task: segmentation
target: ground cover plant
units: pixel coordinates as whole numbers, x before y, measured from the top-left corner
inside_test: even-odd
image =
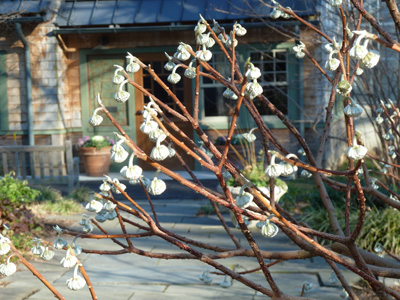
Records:
[[[66,250],[66,257],[60,262],[64,268],[75,268],[73,277],[67,281],[68,288],[75,290],[88,286],[93,299],[97,299],[95,289],[77,256],[81,251],[102,254],[106,253],[96,249],[96,238],[108,238],[121,248],[115,251],[106,251],[108,255],[128,253],[168,259],[197,259],[213,267],[223,274],[273,299],[300,299],[304,297],[283,294],[268,266],[279,261],[317,257],[325,258],[350,299],[359,299],[342,274],[339,265],[355,273],[367,282],[379,299],[400,299],[400,294],[376,277],[400,278],[399,262],[379,257],[375,251],[393,256],[386,243],[363,252],[358,241],[364,228],[376,229],[367,212],[367,195],[377,204],[397,213],[400,207],[399,196],[391,184],[398,183],[396,158],[399,154],[398,149],[400,136],[398,127],[400,115],[397,101],[383,99],[375,109],[386,122],[377,122],[386,135],[381,141],[391,153],[388,159],[377,158],[364,145],[364,137],[358,133],[353,121],[363,113],[363,108],[352,98],[352,89],[356,76],[362,76],[361,69],[372,69],[379,63],[380,55],[371,45],[379,44],[395,53],[400,51],[400,45],[363,6],[363,1],[352,0],[344,5],[341,0],[326,1],[339,16],[340,31],[333,36],[329,36],[299,16],[289,8],[272,1],[273,10],[270,18],[294,18],[323,39],[328,53],[325,68],[317,62],[301,41],[293,49],[298,59],[310,59],[315,65],[315,70],[330,82],[330,97],[325,109],[325,120],[315,156],[304,138],[288,118],[263,95],[263,89],[259,82],[261,75],[260,69],[249,60],[240,66],[235,50],[241,36],[247,33],[244,25],[235,24],[229,33],[216,22],[212,25],[201,17],[194,30],[196,42],[195,46],[182,42],[173,55],[167,55],[169,62],[164,67],[171,72],[167,80],[174,85],[181,80],[181,74],[194,80],[195,89],[193,111],[188,111],[182,102],[158,76],[150,65],[146,65],[129,52],[127,67],[116,66],[113,82],[119,86],[114,98],[118,102],[128,102],[130,96],[123,86],[130,84],[150,99],[143,110],[143,122],[139,128],[155,143],[151,153],[146,153],[132,141],[101,101],[101,94],[97,99],[98,105],[89,122],[94,126],[100,125],[104,117],[108,118],[116,128],[116,142],[111,151],[112,161],[127,163],[121,170],[121,175],[131,183],[140,185],[146,194],[152,210],[148,212],[135,201],[135,196],[125,193],[125,185],[114,178],[106,177],[86,207],[95,217],[84,215],[81,222],[83,233],[57,227],[58,239],[54,242],[39,241],[32,251],[44,259],[50,259],[53,254],[49,247]],[[228,248],[208,244],[182,236],[163,227],[158,221],[152,198],[164,192],[167,186],[158,176],[159,171],[208,198],[233,246]],[[227,157],[241,106],[247,110],[254,120],[261,135],[266,164],[264,172],[269,179],[269,193],[263,193]],[[225,87],[224,96],[235,101],[235,107],[223,150],[219,151],[199,124],[199,76],[220,82]],[[317,201],[329,222],[329,227],[313,228],[302,222],[294,212],[277,203],[275,198],[276,180],[280,177],[291,177],[297,168],[303,177],[312,178]],[[322,162],[331,126],[335,103],[342,101],[344,120],[347,168],[334,170],[324,168]],[[265,123],[254,104],[255,98],[279,118],[299,144],[301,154],[290,153]],[[298,251],[280,251],[268,252],[258,247],[251,230],[246,226],[246,220],[257,220],[264,238],[274,238],[280,230],[298,246]],[[266,284],[261,285],[249,279],[246,274],[224,265],[222,257],[248,256],[256,258],[261,272]],[[178,148],[192,157],[204,168],[216,174],[222,193],[205,188],[178,153]],[[133,80],[131,75],[141,69],[149,73],[175,103],[180,110],[174,110]],[[167,253],[147,252],[135,247],[133,240],[151,236],[159,238],[186,252],[184,253]],[[226,57],[230,71],[230,77],[225,77],[210,65],[213,56],[212,47],[218,48]],[[222,217],[218,205],[231,210],[246,242],[240,242]],[[60,235],[65,234],[93,240],[91,249],[81,249],[76,245],[69,245]],[[183,133],[170,119],[171,115],[190,125],[201,142],[196,142]],[[188,180],[164,166],[164,161],[172,159],[181,163],[193,180]],[[23,258],[7,238],[0,237],[0,254],[16,255],[24,262]],[[153,179],[142,177],[142,169],[134,163],[134,158],[144,161],[156,170]],[[119,234],[109,235],[99,223],[117,219],[121,230]],[[395,1],[385,1],[396,27],[400,31],[400,20]],[[233,198],[227,183],[231,177],[242,186],[238,196]],[[0,273],[11,276],[16,266],[7,261],[0,266]],[[345,11],[350,7],[357,12],[354,24],[349,24]],[[65,299],[50,283],[38,276],[58,299]],[[377,171],[369,171],[366,160],[374,161],[382,167]],[[115,199],[114,194],[120,194],[128,201],[129,206]],[[341,205],[334,206],[333,199],[338,193],[343,200]],[[250,144],[255,138],[250,131],[245,137]],[[124,217],[125,213],[135,217],[136,222]],[[199,276],[205,282],[209,281],[208,274]],[[96,226],[102,234],[91,233]],[[364,30],[367,23],[372,32]],[[341,223],[337,215],[343,215]],[[133,226],[135,234],[129,233]],[[302,294],[307,288],[305,284]]]

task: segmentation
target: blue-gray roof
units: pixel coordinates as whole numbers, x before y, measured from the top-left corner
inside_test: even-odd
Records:
[[[264,5],[258,0],[158,0],[101,0],[93,1],[71,0],[65,0],[60,7],[56,23],[60,27],[70,27],[116,25],[142,26],[160,24],[181,24],[187,22],[196,22],[199,18],[199,14],[203,15],[206,19],[215,19],[219,21],[224,21],[247,19],[253,18],[255,14],[262,16],[268,16],[272,8]],[[285,6],[289,6],[300,15],[311,15],[315,13],[315,8],[311,3],[315,1],[299,0],[284,0],[279,2]],[[254,13],[250,13],[250,7],[253,9]],[[271,1],[265,0],[264,2],[268,3]]]
[[[0,15],[4,15],[17,14],[21,15],[21,16],[29,14],[30,15],[39,14],[44,12],[48,9],[50,4],[51,4],[51,0],[32,0],[28,1],[24,0],[0,0]]]

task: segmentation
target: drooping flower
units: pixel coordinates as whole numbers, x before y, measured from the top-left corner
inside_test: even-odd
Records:
[[[56,249],[62,249],[69,244],[68,243],[68,242],[62,238],[61,239],[61,235],[63,231],[58,225],[52,227],[57,231],[58,235],[57,239],[53,242],[53,247]]]
[[[245,138],[246,141],[250,143],[254,142],[256,139],[256,137],[253,133],[255,129],[256,131],[257,127],[255,127],[251,129],[248,133],[244,133],[242,134],[243,138]]]
[[[159,136],[161,137],[157,140],[156,145],[152,150],[150,154],[150,157],[155,160],[157,161],[161,161],[169,157],[169,150],[166,145],[161,144],[162,140],[162,136]]]
[[[336,87],[336,92],[342,95],[346,95],[350,93],[352,91],[352,87],[350,83],[346,80],[343,80],[339,82]]]
[[[157,178],[157,177],[160,172],[160,170],[157,170],[152,181],[147,185],[146,190],[152,195],[159,195],[163,193],[166,189],[166,185],[164,181],[160,179]]]
[[[86,283],[85,279],[81,276],[77,274],[78,268],[80,266],[76,265],[74,270],[74,274],[72,278],[68,279],[66,282],[68,288],[75,291],[83,288],[86,284]]]
[[[119,74],[119,72],[123,70],[124,69],[123,67],[118,65],[115,65],[113,66],[117,68],[116,69],[114,73],[114,76],[112,82],[117,85],[122,83],[125,79],[125,77],[124,76]]]
[[[251,81],[257,79],[261,77],[261,72],[259,68],[254,66],[250,61],[249,64],[248,62],[249,67],[246,72],[245,75],[249,81]]]
[[[331,0],[330,4],[334,7],[338,7],[342,5],[342,0]]]
[[[298,149],[297,153],[302,156],[306,156],[306,154],[303,148],[299,148],[301,149]]]
[[[247,84],[245,90],[245,95],[251,100],[252,100],[257,97],[263,93],[263,89],[261,85],[255,80],[253,80],[253,82]]]
[[[236,22],[233,26],[233,27],[236,31],[235,30],[235,35],[240,36],[244,36],[247,32],[247,30],[240,24]]]
[[[0,255],[4,255],[8,253],[9,252],[11,248],[10,243],[11,243],[10,239],[9,239],[1,234],[0,235]]]
[[[231,280],[229,280],[227,275],[225,275],[224,279],[219,285],[224,288],[226,288],[230,287],[232,283],[231,284]]]
[[[93,199],[93,195],[91,195],[91,201],[86,204],[85,209],[91,212],[95,212],[97,213],[101,211],[103,207],[103,203],[95,199]]]
[[[212,30],[216,33],[215,34],[219,35],[217,34],[221,33],[220,26],[217,21],[213,19],[213,26]],[[223,26],[222,29],[224,29]]]
[[[379,185],[377,184],[378,180],[377,178],[373,177],[370,178],[372,188],[376,190],[380,189],[379,188]]]
[[[163,140],[167,137],[163,130],[160,128],[158,128],[149,133],[149,139],[153,142],[158,142],[156,141],[160,138]]]
[[[95,216],[96,221],[103,223],[104,222],[107,220],[106,214],[107,212],[103,210],[104,211],[102,211]]]
[[[340,294],[340,297],[346,299],[350,296],[349,295],[347,291],[343,288]]]
[[[363,158],[364,158],[368,151],[369,150],[365,147],[357,144],[357,140],[355,139],[354,138],[353,146],[348,147],[346,154],[349,159],[355,160],[359,160]]]
[[[224,170],[222,173],[224,180],[227,181],[231,179],[232,177],[231,172],[230,174],[228,170]]]
[[[136,154],[132,153],[129,160],[128,166],[124,166],[120,171],[121,174],[125,179],[130,180],[138,180],[141,176],[143,171],[142,168],[137,165],[133,165],[133,160]]]
[[[301,171],[300,176],[304,178],[310,178],[312,175],[310,172],[304,169],[304,170]]]
[[[172,143],[169,143],[168,148],[169,152],[169,156],[170,158],[174,156],[175,156],[176,152],[175,149],[172,148]]]
[[[223,93],[223,96],[228,99],[235,100],[239,99],[238,98],[238,97],[231,89],[227,88]]]
[[[395,151],[396,151],[396,150],[395,146],[391,145],[389,146],[388,147],[388,155],[393,159],[395,159],[397,155]]]
[[[114,178],[113,181],[113,185],[111,187],[112,191],[117,194],[121,194],[121,191],[119,190],[120,188],[123,192],[126,188],[126,185],[122,183],[121,184],[117,178]]]
[[[361,65],[366,67],[370,69],[376,66],[378,63],[380,59],[380,55],[378,51],[372,50],[370,50],[361,61]]]
[[[351,98],[349,96],[350,103],[344,109],[344,114],[348,115],[347,116],[355,118],[355,117],[359,117],[363,112],[363,108],[358,104]]]
[[[152,120],[151,121],[150,115],[149,117],[145,119],[145,120],[140,126],[140,131],[148,135],[151,132],[155,130],[159,127],[156,121]]]
[[[283,167],[280,165],[275,163],[275,158],[276,154],[274,153],[271,158],[271,162],[270,163],[266,168],[264,172],[268,177],[273,178],[279,177],[282,173],[283,171]]]
[[[168,71],[172,71],[173,69],[176,65],[172,60],[172,57],[170,56],[165,52],[166,57],[168,58],[168,62],[164,65],[164,69]]]
[[[199,20],[197,24],[194,29],[195,33],[198,34],[202,34],[207,30],[207,26],[201,21],[203,20]]]
[[[342,42],[338,43],[338,41],[337,43],[335,37],[333,37],[333,42],[331,43],[326,44],[323,49],[327,52],[330,53],[333,51],[337,51],[341,48],[342,44]]]
[[[212,59],[212,53],[211,51],[207,49],[205,45],[203,45],[201,50],[197,51],[196,54],[196,58],[200,60],[200,61],[207,62]]]
[[[102,107],[100,107],[95,109],[92,115],[89,119],[88,123],[94,126],[97,126],[101,124],[103,120],[103,117],[97,114],[98,112],[102,110]]]
[[[233,39],[233,33],[231,30],[230,35],[226,41],[225,45],[228,47],[236,47],[238,43],[238,40],[236,39],[237,38]]]
[[[378,125],[383,123],[384,119],[381,117],[381,113],[380,115],[379,113],[375,120]]]
[[[210,284],[212,281],[213,280],[211,276],[209,276],[209,271],[206,271],[202,273],[203,274],[199,276],[199,279],[205,283],[208,284]]]
[[[360,67],[359,66],[356,70],[356,75],[359,76],[363,74],[364,72],[364,70]]]
[[[270,14],[270,18],[273,19],[277,19],[282,15],[282,11],[276,7],[274,7]]]
[[[210,37],[210,32],[209,32],[205,34],[197,34],[196,37],[196,44],[200,45],[204,45],[207,44]]]
[[[127,52],[129,54],[125,57],[130,60],[126,67],[126,71],[129,73],[134,73],[139,71],[140,69],[140,65],[139,65],[137,57],[133,56],[131,53]]]
[[[370,39],[366,39],[363,45],[360,45],[362,39],[365,38],[365,31],[353,31],[353,33],[358,34],[353,46],[350,50],[349,53],[350,57],[351,57],[358,60],[362,60],[368,53],[367,45],[369,40]]]
[[[340,52],[337,50],[333,50],[335,51],[330,52],[329,57],[325,65],[325,69],[326,68],[331,71],[335,71],[339,66],[340,64],[340,60],[336,58],[333,58],[334,53],[335,54],[337,54]]]
[[[17,269],[15,264],[9,261],[11,256],[7,259],[7,260],[5,264],[1,264],[0,267],[0,274],[4,276],[9,276],[13,275],[16,271]]]
[[[174,57],[178,59],[178,60],[185,61],[189,59],[191,55],[189,51],[186,49],[190,49],[192,48],[188,45],[181,42],[177,49],[177,52],[175,52]]]
[[[218,36],[218,39],[224,44],[226,44],[227,40],[228,42],[229,37],[224,37],[226,36],[222,33],[221,32]]]
[[[93,225],[91,224],[89,215],[83,213],[82,218],[79,223],[81,226],[82,224],[82,230],[84,233],[88,233],[92,231],[93,231]]]
[[[282,160],[279,164],[282,166],[283,170],[281,174],[281,176],[285,176],[286,177],[290,176],[296,172],[297,172],[298,168],[298,167],[291,164],[287,162],[283,161]],[[295,155],[293,154],[289,154],[285,157],[290,158],[294,157],[293,158],[297,159],[299,158]]]
[[[36,246],[35,246],[31,248],[31,252],[35,255],[41,255],[43,252],[45,248],[43,247],[45,246],[40,245],[41,243],[41,239],[34,238],[33,242],[37,242]]]
[[[111,151],[111,158],[110,156],[111,161],[118,163],[125,161],[129,154],[125,148],[124,148],[123,144],[125,140],[126,139],[118,134],[116,135],[121,138],[121,139],[112,146]]]
[[[76,242],[77,238],[81,235],[78,235],[73,239],[71,248],[74,250],[75,256],[77,256],[81,254],[82,252],[82,248],[78,245],[76,245]]]
[[[190,79],[194,79],[196,76],[196,68],[192,66],[192,65],[195,60],[192,60],[189,64],[187,69],[185,70],[184,75],[186,77]]]
[[[246,184],[241,187],[239,194],[236,198],[235,201],[236,205],[244,209],[251,205],[252,202],[254,198],[254,196],[250,193],[244,191],[247,186],[248,188],[248,184]]]
[[[301,59],[305,57],[305,53],[303,52],[306,47],[304,43],[300,41],[299,44],[293,47],[293,50],[296,54],[296,58]]]
[[[204,45],[208,48],[210,48],[214,46],[215,45],[215,41],[214,38],[213,38],[210,36],[206,44]]]
[[[172,71],[172,73],[167,77],[167,81],[173,84],[174,84],[178,83],[181,79],[181,76],[177,73],[176,72],[176,71],[179,66],[180,65],[176,65]]]
[[[54,256],[55,255],[54,251],[53,251],[49,249],[48,250],[48,246],[46,246],[44,251],[43,252],[40,256],[43,260],[47,261],[51,260]]]
[[[339,282],[337,281],[339,281],[337,276],[335,272],[332,272],[330,275],[328,280],[330,284],[335,284]]]
[[[127,79],[120,84],[118,91],[114,94],[114,99],[118,102],[122,103],[126,102],[129,98],[130,97],[130,93],[124,90],[123,89],[124,85],[129,81]]]
[[[393,133],[392,135],[392,130],[390,129],[389,128],[388,132],[384,133],[382,136],[383,139],[387,141],[392,141],[394,138]]]
[[[60,264],[65,268],[71,268],[76,265],[77,261],[77,259],[72,253],[73,250],[70,248],[66,251],[66,255],[60,262]]]
[[[108,191],[112,190],[111,189],[111,188],[110,184],[106,181],[108,180],[104,180],[102,184],[101,184],[99,188],[102,193],[103,194],[108,195]]]
[[[303,288],[305,292],[306,292],[312,289],[313,285],[311,282],[305,281],[303,283]]]
[[[271,214],[266,220],[261,228],[261,233],[264,237],[268,237],[271,238],[275,236],[279,232],[279,228],[273,223],[269,220],[272,216]]]

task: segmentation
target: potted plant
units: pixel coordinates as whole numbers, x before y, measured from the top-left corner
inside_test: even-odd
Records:
[[[265,172],[265,158],[264,151],[260,150],[257,155],[256,152],[254,140],[250,142],[241,134],[235,134],[231,142],[235,141],[235,147],[229,148],[233,151],[234,159],[228,158],[235,164],[239,162],[242,174],[263,193],[268,196],[270,195],[269,186],[269,179]],[[287,192],[288,188],[287,184],[282,179],[275,178],[274,196],[275,202],[279,202],[280,198]],[[234,199],[239,196],[242,186],[232,178],[227,181],[228,187]],[[220,144],[227,139],[221,136],[215,141]],[[236,219],[231,211],[232,224],[236,225]],[[250,222],[249,227],[255,226],[255,222]]]
[[[110,165],[110,150],[114,144],[114,140],[108,138],[100,135],[96,135],[91,137],[85,136],[78,140],[79,154],[84,166],[85,172],[87,176],[103,176],[104,174],[108,174]]]

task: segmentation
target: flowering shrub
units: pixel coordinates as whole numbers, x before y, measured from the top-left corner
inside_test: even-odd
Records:
[[[215,20],[213,28],[202,16],[194,30],[196,45],[192,46],[181,41],[173,55],[166,54],[168,59],[165,69],[171,72],[166,81],[177,84],[184,76],[194,80],[195,89],[193,111],[189,111],[181,101],[150,67],[128,52],[129,63],[125,68],[117,65],[112,82],[117,86],[114,98],[119,104],[129,101],[130,95],[124,88],[128,83],[150,99],[144,108],[143,119],[140,129],[154,146],[150,153],[146,153],[128,136],[103,103],[100,94],[97,98],[98,105],[89,121],[94,126],[99,126],[105,116],[115,125],[117,141],[111,151],[111,160],[125,164],[120,173],[131,184],[139,184],[146,194],[152,211],[147,211],[125,192],[127,186],[117,179],[106,176],[86,207],[90,214],[85,214],[80,222],[83,232],[64,230],[56,226],[59,236],[53,247],[68,249],[61,265],[66,268],[75,267],[73,277],[67,281],[68,288],[75,290],[88,286],[93,299],[98,299],[90,280],[77,256],[83,251],[75,242],[78,237],[95,240],[101,237],[91,232],[97,227],[105,239],[110,237],[98,223],[118,219],[121,233],[111,240],[120,247],[118,254],[135,252],[153,258],[153,253],[135,248],[127,228],[134,227],[135,238],[159,238],[181,249],[184,253],[157,253],[157,258],[174,259],[198,259],[227,276],[221,286],[227,288],[231,283],[229,277],[273,299],[300,299],[283,293],[264,261],[271,258],[272,264],[281,261],[319,256],[326,260],[350,297],[357,298],[337,264],[365,279],[380,299],[400,298],[400,294],[377,279],[377,276],[400,278],[399,263],[378,258],[374,253],[361,251],[357,239],[365,224],[367,208],[365,195],[369,195],[384,205],[400,210],[399,195],[379,178],[389,177],[397,183],[400,179],[392,174],[392,169],[399,169],[400,164],[374,157],[364,145],[364,138],[357,130],[355,119],[365,114],[353,98],[355,77],[363,75],[363,70],[374,68],[380,60],[380,54],[368,48],[374,42],[400,53],[400,45],[365,10],[358,0],[350,0],[348,6],[337,0],[328,1],[338,13],[343,26],[338,34],[343,42],[337,42],[291,10],[272,0],[274,7],[270,18],[297,19],[327,42],[324,48],[328,53],[325,64],[328,74],[308,50],[307,43],[300,42],[292,49],[298,59],[309,59],[329,84],[329,99],[325,105],[325,121],[315,156],[297,128],[263,93],[260,69],[249,59],[240,67],[235,48],[247,29],[236,23],[228,34]],[[207,244],[167,230],[160,225],[156,217],[156,208],[152,205],[153,197],[161,194],[169,187],[157,176],[161,172],[209,199],[234,247],[226,248]],[[226,157],[232,142],[240,109],[247,109],[261,134],[265,164],[264,174],[269,180],[269,192],[263,192]],[[293,177],[299,168],[302,177],[313,178],[319,201],[323,206],[332,231],[317,230],[301,222],[295,212],[285,211],[275,199],[276,183],[280,177]],[[234,113],[230,115],[228,132],[223,149],[219,151],[199,124],[199,76],[204,76],[226,87],[223,96],[235,101]],[[345,130],[347,170],[328,170],[322,165],[336,100],[342,101],[344,109],[341,113]],[[386,117],[384,142],[394,159],[398,153],[400,134],[398,128],[400,112],[396,104],[389,100],[380,102],[379,112]],[[282,141],[273,135],[254,104],[255,99],[270,110],[285,126],[300,147],[299,156],[288,151]],[[257,221],[257,229],[266,238],[273,238],[278,234],[284,234],[299,247],[293,251],[261,251],[253,236],[254,230],[247,227],[245,220]],[[218,181],[222,192],[208,190],[189,168],[175,148],[179,148],[213,174]],[[180,110],[173,109],[132,79],[140,69],[148,73],[164,90]],[[239,272],[223,262],[222,258],[243,255],[258,259],[259,267],[247,272]],[[232,72],[230,78],[225,78],[208,63],[213,57],[212,47],[218,48],[225,56]],[[231,210],[242,234],[239,240],[220,213],[217,204]],[[189,124],[200,138],[199,143],[192,140],[170,119],[169,114]],[[175,160],[185,167],[193,180],[188,180],[166,167],[165,160]],[[44,259],[51,257],[47,247],[53,243],[37,240],[31,251]],[[345,204],[339,211],[335,211],[327,186],[341,193]],[[141,168],[133,163],[135,157],[157,170],[152,179],[144,177]],[[350,26],[345,14],[349,5],[360,12],[360,20]],[[368,158],[383,165],[378,178],[369,176],[375,173],[369,170],[365,162]],[[353,227],[350,221],[351,195],[357,199],[357,219]],[[235,199],[226,185],[230,177],[241,186],[239,194]],[[360,29],[363,17],[384,39]],[[259,270],[265,278],[264,286],[245,275]],[[0,248],[4,254],[14,250],[10,242],[0,236]],[[61,237],[61,233],[73,234],[75,238],[71,245],[66,246]],[[255,136],[250,131],[244,137],[248,143],[255,143]],[[120,216],[120,209],[139,221],[135,222]],[[15,269],[11,266],[0,269],[3,274],[10,275]],[[207,284],[213,279],[205,272],[199,278]],[[305,281],[301,292],[301,296],[313,286]],[[51,284],[45,283],[57,298],[61,297]],[[113,197],[119,193],[128,200],[123,203]],[[338,214],[344,215],[344,223],[339,222]],[[105,253],[94,249],[90,253]],[[328,242],[330,246],[324,245],[321,240]],[[393,1],[385,1],[389,7]],[[133,150],[131,156],[126,148]],[[389,196],[381,191],[385,189]]]
[[[98,150],[104,147],[106,147],[111,146],[115,144],[115,141],[107,136],[104,136],[96,135],[91,137],[85,136],[82,138],[78,139],[78,144],[76,145],[80,148],[81,147],[96,147]]]

